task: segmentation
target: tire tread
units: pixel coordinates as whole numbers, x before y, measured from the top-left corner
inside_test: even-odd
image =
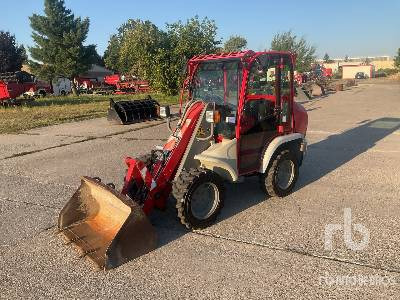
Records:
[[[284,195],[278,193],[276,189],[274,184],[275,176],[275,172],[279,162],[283,156],[284,156],[291,153],[289,149],[284,149],[278,154],[274,157],[272,163],[268,168],[265,173],[260,176],[260,185],[262,190],[266,193],[272,197],[281,197],[285,196],[290,193],[294,186],[297,180],[298,174],[298,164],[297,160],[294,159],[295,164],[295,170],[296,174],[292,185],[293,186],[288,189],[288,192],[285,192]]]
[[[175,198],[176,202],[177,215],[181,223],[189,229],[198,229],[206,227],[212,223],[216,218],[220,211],[223,206],[225,194],[224,186],[222,181],[217,174],[209,170],[202,168],[193,168],[189,170],[182,170],[182,171],[177,180],[173,182],[172,191],[172,196]],[[200,223],[194,223],[190,221],[190,219],[185,210],[186,203],[188,194],[190,191],[194,183],[200,181],[212,181],[212,180],[216,181],[219,188],[219,200],[220,202],[214,214],[207,219]]]

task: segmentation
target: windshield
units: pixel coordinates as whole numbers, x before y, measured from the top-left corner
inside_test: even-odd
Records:
[[[209,62],[200,64],[193,79],[191,87],[192,91],[193,99],[198,100],[202,100],[208,102],[216,102],[216,104],[223,104],[236,107],[237,106],[240,84],[240,79],[241,75],[239,67],[239,61],[227,62],[215,61],[217,62]]]

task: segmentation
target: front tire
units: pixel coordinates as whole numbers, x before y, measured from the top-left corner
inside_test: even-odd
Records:
[[[176,200],[176,205],[178,216],[182,224],[186,226],[189,229],[199,229],[207,227],[213,223],[214,223],[223,206],[225,195],[225,191],[222,179],[218,174],[209,170],[201,168],[195,169],[193,168],[188,171],[183,170],[177,180],[174,182],[173,187],[172,194]]]
[[[299,163],[296,157],[293,153],[288,150],[284,150],[274,157],[272,162],[270,166],[265,173],[261,175],[261,187],[267,194],[271,196],[284,197],[291,193],[294,188],[298,178],[299,170]]]

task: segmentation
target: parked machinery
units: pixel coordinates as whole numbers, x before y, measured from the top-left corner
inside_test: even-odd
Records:
[[[319,95],[324,95],[329,88],[331,81],[333,73],[331,68],[326,68],[318,64],[313,66],[312,70],[310,72],[298,73],[295,75],[296,87],[296,93],[299,98],[303,98],[312,99],[313,96]]]
[[[186,99],[184,109],[179,121],[165,145],[140,158],[126,157],[127,170],[122,191],[116,191],[114,184],[103,184],[99,178],[83,177],[81,185],[59,214],[58,228],[60,232],[101,268],[110,269],[155,249],[157,244],[155,231],[147,217],[154,208],[164,209],[170,196],[174,199],[180,222],[189,229],[205,228],[215,221],[222,208],[225,199],[224,182],[238,182],[245,176],[259,176],[261,189],[271,196],[283,197],[292,192],[298,177],[306,148],[307,113],[301,105],[293,101],[294,95],[293,67],[296,60],[291,53],[274,51],[266,52],[249,51],[197,56],[188,61],[188,76],[185,81]],[[169,107],[160,107],[160,115],[169,119]]]
[[[108,121],[114,124],[126,125],[143,121],[148,120],[157,119],[159,116],[159,109],[160,105],[157,101],[151,98],[151,96],[147,96],[147,98],[140,100],[131,100],[115,101],[111,98],[107,117]]]
[[[53,95],[56,96],[65,96],[69,94],[72,90],[72,86],[71,82],[68,78],[62,77],[58,77],[52,80],[52,85]]]
[[[136,76],[115,74],[113,75],[109,75],[104,77],[104,82],[92,82],[88,88],[88,92],[89,91],[95,94],[131,94],[146,93],[150,91],[150,87],[148,81],[144,80],[139,80]]]
[[[36,90],[35,76],[32,75],[24,71],[19,71],[17,72],[9,72],[0,74],[0,104],[5,105],[14,105],[19,104],[23,101],[17,98],[22,95],[30,92],[34,93]]]
[[[117,74],[113,75],[109,75],[104,78],[104,82],[107,84],[115,87],[115,94],[123,94],[142,93],[146,93],[150,91],[150,87],[148,81],[139,79],[135,76],[129,75],[122,75]]]

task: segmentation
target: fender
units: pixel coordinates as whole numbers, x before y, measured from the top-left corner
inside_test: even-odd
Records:
[[[265,151],[260,169],[260,173],[264,173],[266,170],[272,157],[278,148],[282,145],[291,141],[298,140],[296,139],[301,139],[304,144],[305,140],[304,135],[300,133],[291,133],[293,134],[289,134],[277,137],[270,143]]]
[[[194,160],[195,159],[199,160],[202,166],[219,174],[221,177],[230,182],[234,182],[238,181],[237,162],[236,146],[237,142],[235,138],[231,140],[223,140],[222,142],[213,144],[207,149],[201,153],[194,156]]]

